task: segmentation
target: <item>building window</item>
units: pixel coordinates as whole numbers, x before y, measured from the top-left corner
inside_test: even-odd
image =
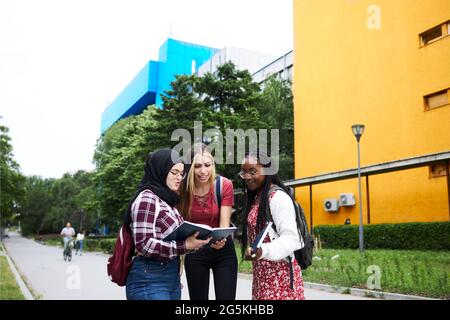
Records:
[[[419,35],[420,39],[420,42],[421,46],[424,46],[443,38],[449,35],[450,33],[450,21],[446,22],[426,31]]]
[[[293,79],[293,67],[292,65],[288,67],[287,70],[287,81],[288,79],[291,83]]]
[[[424,96],[425,111],[447,105],[449,104],[449,101],[450,89],[446,89],[441,91]]]
[[[448,171],[447,164],[445,163],[438,163],[440,164],[436,164],[429,166],[429,178],[432,178],[443,177],[447,175],[447,169]]]

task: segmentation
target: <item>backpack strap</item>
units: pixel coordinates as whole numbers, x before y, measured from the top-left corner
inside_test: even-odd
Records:
[[[274,185],[272,186],[271,186],[268,193],[269,193],[269,204],[276,191],[280,190],[284,192],[284,190],[280,187],[278,185]],[[265,213],[267,222],[268,221],[272,221],[273,223],[273,219],[270,211],[270,204],[267,211],[266,214]],[[277,233],[275,222],[272,226]]]
[[[154,227],[153,236],[155,236],[156,228],[156,223],[160,210],[160,205],[159,201],[160,199],[155,193],[155,206],[154,221],[153,223]],[[133,223],[132,221],[131,221],[130,225],[127,226],[131,227]],[[148,190],[150,190],[149,188]],[[131,215],[131,212],[130,213]],[[131,231],[131,228],[130,229]]]
[[[156,230],[156,221],[158,217],[160,210],[159,198],[156,198],[155,205],[155,209],[154,226],[154,230]]]
[[[219,209],[219,214],[220,212],[221,207],[222,193],[223,181],[222,176],[218,175],[215,179],[215,183],[214,188],[215,199]]]
[[[288,258],[290,271],[290,287],[292,291],[294,288],[294,273],[292,259],[290,255],[286,258]],[[269,200],[271,200],[273,196],[276,191],[280,190],[286,193],[284,189],[283,189],[277,185],[274,185],[270,187],[269,192]],[[273,221],[273,219],[270,210],[270,206],[269,206],[266,218],[269,220],[267,221]],[[275,232],[277,232],[276,227],[274,222],[272,225],[273,229],[274,227]],[[297,218],[297,214],[295,211],[295,218],[297,223],[298,223]],[[296,210],[295,205],[295,201],[294,204],[294,210]],[[300,241],[302,241],[301,236],[300,234]],[[292,198],[292,197],[289,193],[288,195]]]

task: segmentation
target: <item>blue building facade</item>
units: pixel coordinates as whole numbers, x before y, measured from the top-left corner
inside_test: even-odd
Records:
[[[161,94],[170,89],[170,83],[174,80],[176,75],[189,74],[195,73],[196,69],[220,50],[218,49],[194,44],[180,41],[169,38],[159,49],[159,61],[149,61],[127,86],[103,112],[101,122],[101,135],[117,121],[128,116],[140,114],[147,106],[154,104],[159,107],[162,107],[162,103]]]

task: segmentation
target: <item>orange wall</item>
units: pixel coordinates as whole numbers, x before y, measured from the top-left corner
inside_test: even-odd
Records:
[[[450,87],[450,35],[424,47],[420,47],[419,34],[450,19],[450,1],[446,0],[333,0],[294,0],[294,72],[295,170],[296,178],[300,178],[357,167],[356,141],[351,131],[351,124],[364,123],[367,129],[361,139],[361,166],[369,165],[450,150],[450,104],[430,111],[424,111],[423,96]],[[370,177],[371,223],[419,221],[449,221],[446,177],[429,178],[428,167]],[[314,225],[342,223],[349,217],[354,224],[359,222],[357,178],[328,184],[313,186],[313,199]],[[323,199],[330,197],[337,198],[342,192],[353,192],[358,204],[352,208],[341,208],[338,214],[327,213],[323,208]],[[309,188],[300,188],[299,199],[309,215]],[[367,21],[379,21],[380,28],[369,29]],[[366,218],[365,183],[363,179],[363,204]],[[375,4],[379,16],[369,9]]]

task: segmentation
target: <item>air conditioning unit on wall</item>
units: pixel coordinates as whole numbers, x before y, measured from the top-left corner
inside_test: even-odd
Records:
[[[351,193],[342,193],[340,194],[339,195],[339,205],[342,206],[354,206],[356,202],[355,201],[355,196]]]
[[[324,202],[324,207],[325,211],[330,212],[338,212],[339,208],[339,204],[337,200],[338,199],[331,198],[329,199],[325,199]]]

